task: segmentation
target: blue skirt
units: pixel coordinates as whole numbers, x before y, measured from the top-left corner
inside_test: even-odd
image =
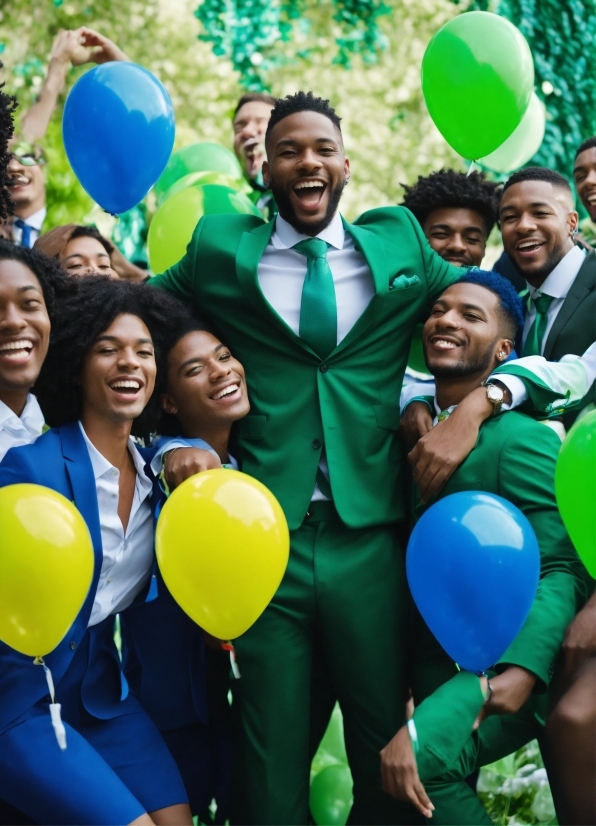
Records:
[[[112,656],[97,662],[93,656],[96,640],[112,633],[113,617],[104,622],[88,629],[68,670],[56,686],[56,701],[62,704],[62,718],[66,727],[67,747],[63,752],[58,746],[50,718],[48,697],[31,708],[0,736],[0,797],[38,823],[95,826],[118,826],[129,823],[145,813],[177,804],[186,803],[188,799],[178,769],[159,732],[133,695],[129,693],[123,700],[119,671]],[[101,684],[104,701],[95,714],[90,713],[84,702],[84,685],[91,691]]]

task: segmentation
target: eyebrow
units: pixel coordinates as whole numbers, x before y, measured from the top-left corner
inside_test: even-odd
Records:
[[[533,202],[528,206],[533,208],[538,207],[546,207],[552,209],[552,205],[547,202],[542,202]],[[508,209],[516,209],[515,205],[505,205],[507,206],[501,207],[500,212],[502,212]]]
[[[203,359],[198,356],[193,356],[181,364],[178,370],[179,373],[185,368],[191,364],[195,362],[202,363]],[[214,348],[213,353],[218,353],[221,349],[225,349],[225,344],[221,343],[216,347]]]
[[[102,341],[109,341],[119,343],[123,340],[115,336],[105,334],[97,337],[95,343]],[[135,344],[148,344],[153,346],[153,341],[149,338],[142,337],[136,340]]]
[[[38,287],[34,285],[27,285],[25,286],[19,287],[17,290],[18,293],[23,293],[28,291],[33,290],[42,294],[42,290]]]
[[[83,253],[74,253],[69,255],[64,259],[65,261],[75,257],[83,257]],[[103,253],[98,253],[98,257],[109,257],[107,252],[101,252]]]
[[[459,305],[462,308],[469,310],[474,310],[483,314],[486,315],[486,311],[483,307],[470,303],[466,303]],[[438,304],[444,306],[448,303],[440,298],[435,301],[433,306],[436,306]]]
[[[454,231],[454,228],[448,224],[442,223],[434,223],[429,227],[429,231],[435,229],[443,229],[449,231]],[[483,228],[478,225],[471,225],[464,227],[463,232],[467,231],[472,230],[480,232],[484,232]]]
[[[290,138],[285,138],[278,141],[277,146],[295,145],[301,142],[297,140]],[[316,143],[331,143],[335,145],[339,145],[337,140],[332,138],[324,137],[320,137],[315,140]]]

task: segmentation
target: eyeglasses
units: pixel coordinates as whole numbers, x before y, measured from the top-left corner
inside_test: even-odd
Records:
[[[37,165],[43,165],[48,162],[40,146],[31,144],[26,142],[20,142],[12,149],[11,154],[22,166],[29,167]]]

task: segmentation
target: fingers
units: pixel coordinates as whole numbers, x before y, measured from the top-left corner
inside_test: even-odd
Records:
[[[424,492],[420,491],[423,503],[426,503],[438,495],[455,470],[458,465],[448,465],[442,464],[433,476],[431,476],[433,468],[429,468],[425,476],[424,485]]]
[[[422,783],[417,773],[411,788],[412,796],[410,800],[422,815],[428,819],[432,818],[432,813],[434,810],[434,806],[430,800]]]

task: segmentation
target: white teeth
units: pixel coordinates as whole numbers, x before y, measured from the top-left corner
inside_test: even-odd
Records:
[[[225,388],[216,395],[212,397],[215,401],[223,398],[234,393],[238,390],[238,384],[233,384],[235,385],[230,385]]]
[[[295,187],[295,189],[314,188],[321,188],[325,185],[319,181],[303,181],[305,182],[298,183]]]
[[[437,339],[433,342],[435,346],[440,347],[444,349],[454,349],[458,346],[453,342],[441,339]]]
[[[540,246],[539,243],[535,242],[531,242],[527,243],[518,245],[518,250],[532,249],[537,247]]]
[[[140,388],[140,383],[134,380],[123,380],[116,382],[111,385],[112,389],[119,388],[129,388],[137,390]]]
[[[21,341],[8,342],[4,344],[0,345],[0,352],[12,350],[30,350],[34,347],[31,341],[25,340],[19,340]]]

